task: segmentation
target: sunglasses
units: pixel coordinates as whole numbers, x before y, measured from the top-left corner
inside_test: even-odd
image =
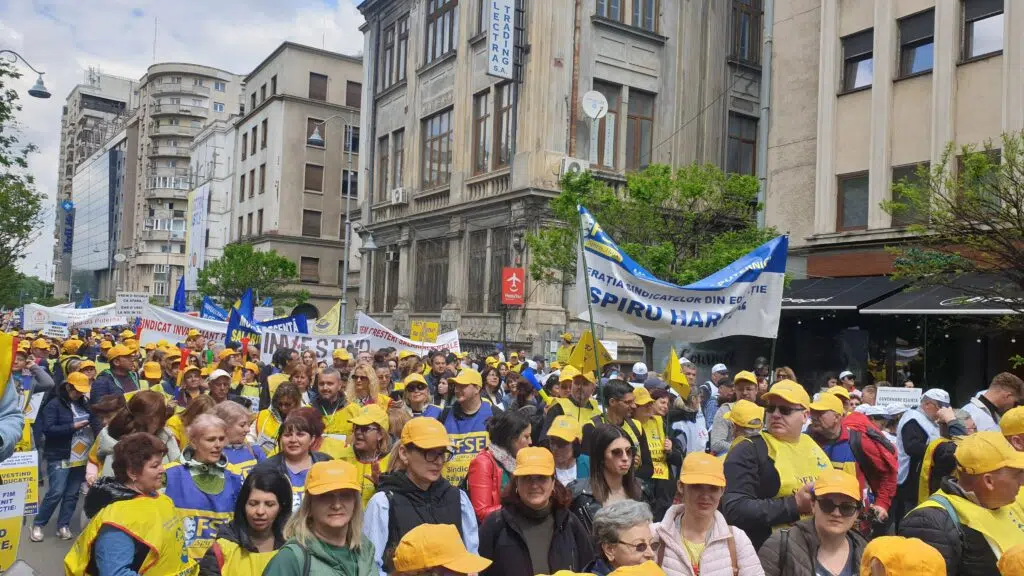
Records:
[[[410,384],[406,386],[406,390],[410,392],[415,392],[422,391],[427,389],[427,385],[419,383],[414,384]]]
[[[354,380],[358,382],[367,382],[367,384],[370,380],[371,379],[363,375],[358,375],[353,377]]]
[[[414,445],[409,445],[412,449],[422,454],[424,458],[428,463],[449,462],[454,456],[454,452],[447,449],[436,449],[424,450],[419,448]]]
[[[616,543],[632,548],[636,553],[640,554],[644,553],[649,549],[656,553],[662,547],[662,543],[659,541],[650,541],[652,542],[643,541],[632,543],[620,541]]]
[[[765,406],[765,412],[767,416],[777,411],[784,417],[789,416],[795,412],[802,411],[802,408],[794,408],[785,406],[769,404]]]
[[[837,503],[829,499],[814,499],[824,514],[831,514],[838,509],[842,517],[849,518],[857,514],[861,507],[860,503],[852,502]]]
[[[611,452],[613,458],[621,458],[625,455],[631,458],[635,455],[635,450],[632,446],[624,449],[620,448],[613,449]]]
[[[353,434],[363,434],[371,432],[380,431],[380,427],[375,424],[369,425],[353,425]]]

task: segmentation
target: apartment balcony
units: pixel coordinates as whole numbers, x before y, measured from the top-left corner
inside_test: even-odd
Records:
[[[190,152],[187,148],[171,146],[153,146],[149,152],[149,157],[161,157],[190,158]]]
[[[187,200],[188,198],[189,190],[177,188],[161,187],[160,185],[146,188],[145,199],[164,200]]]
[[[182,125],[157,125],[151,127],[150,134],[151,137],[160,136],[181,136],[194,137],[202,128]]]
[[[156,103],[149,106],[149,112],[152,117],[173,115],[176,116],[186,116],[204,119],[208,117],[209,113],[208,108],[201,106],[181,104]]]
[[[149,88],[149,94],[153,96],[179,94],[208,96],[212,93],[209,86],[200,86],[189,83],[183,83],[161,82],[152,84]]]
[[[157,242],[180,242],[185,240],[185,235],[183,231],[182,232],[163,230],[145,230],[142,234],[142,240]]]

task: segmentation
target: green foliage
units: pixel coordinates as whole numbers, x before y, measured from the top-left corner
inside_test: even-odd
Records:
[[[653,165],[641,172],[628,174],[626,186],[617,190],[588,172],[564,177],[561,194],[550,201],[551,216],[569,225],[546,226],[527,237],[531,253],[530,273],[535,280],[548,283],[573,282],[575,277],[578,231],[577,204],[586,207],[605,230],[628,255],[658,278],[679,284],[687,284],[707,276],[779,234],[773,229],[757,229],[755,219],[759,182],[751,176],[725,173],[713,165],[687,165],[676,170],[664,165]]]
[[[52,283],[46,282],[36,277],[29,277],[19,272],[13,267],[0,269],[0,307],[13,308],[26,303],[35,303],[48,306],[58,304],[64,301],[52,298]]]
[[[200,293],[215,299],[223,306],[231,306],[248,288],[252,288],[258,302],[269,296],[285,305],[298,305],[308,299],[308,292],[304,290],[292,290],[288,288],[289,284],[298,282],[297,268],[294,262],[272,250],[268,252],[254,250],[253,245],[241,243],[233,243],[226,246],[222,258],[206,262],[204,268],[199,271],[197,286]]]

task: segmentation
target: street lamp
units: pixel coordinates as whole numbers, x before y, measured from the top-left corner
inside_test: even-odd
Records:
[[[35,84],[28,91],[29,95],[37,98],[46,99],[50,98],[51,94],[44,84],[43,77],[44,73],[37,70],[22,56],[18,53],[12,50],[6,49],[0,50],[0,55],[8,55],[10,63],[16,63],[19,59],[30,69],[38,75]]]

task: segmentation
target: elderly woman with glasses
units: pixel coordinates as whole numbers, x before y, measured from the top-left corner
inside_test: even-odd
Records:
[[[584,571],[599,576],[606,576],[621,567],[638,565],[656,558],[660,549],[660,542],[654,539],[650,527],[653,517],[648,504],[632,500],[623,500],[609,504],[596,513],[593,524],[593,534],[596,546],[597,557]]]
[[[766,576],[804,576],[856,574],[867,542],[854,528],[861,506],[860,485],[857,478],[844,471],[830,469],[821,473],[815,482],[812,498],[812,517],[799,522],[790,529],[775,532],[760,549],[758,555]]]

